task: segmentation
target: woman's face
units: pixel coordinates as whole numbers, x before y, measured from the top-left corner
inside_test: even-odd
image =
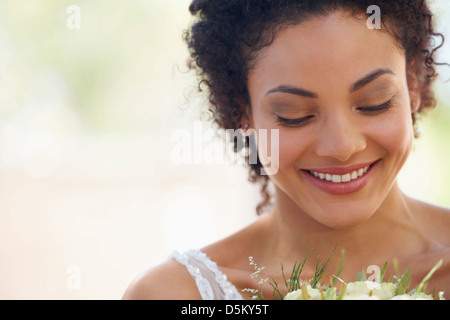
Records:
[[[295,205],[300,212],[329,227],[340,228],[356,225],[370,218],[392,189],[396,176],[410,153],[413,139],[410,100],[407,82],[405,55],[388,32],[367,28],[365,19],[358,20],[342,11],[327,16],[314,18],[298,25],[291,26],[278,33],[273,43],[262,51],[256,65],[249,75],[248,84],[252,109],[251,122],[254,129],[279,129],[279,157],[278,172],[270,177],[276,188],[291,205]]]

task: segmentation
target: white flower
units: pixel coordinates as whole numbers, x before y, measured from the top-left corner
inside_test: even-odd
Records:
[[[292,292],[290,292],[283,298],[286,300],[322,300],[323,294],[320,289],[313,288],[309,285],[307,285],[307,286]]]
[[[298,290],[297,290],[287,293],[285,297],[284,296],[284,300],[304,300],[303,298],[301,289],[300,289]]]
[[[353,294],[351,295],[344,295],[342,299],[343,300],[381,300],[378,296],[374,295],[370,296],[367,294]]]
[[[346,296],[361,297],[365,296],[372,297],[377,297],[374,299],[381,299],[383,300],[390,299],[394,296],[396,288],[395,284],[391,283],[381,283],[370,281],[355,281],[357,282],[352,282],[347,285],[345,294],[344,299]]]
[[[404,294],[395,296],[390,300],[433,300],[433,296],[429,295],[422,292],[418,294]],[[443,296],[443,292],[439,292],[437,300],[444,300],[446,299]]]

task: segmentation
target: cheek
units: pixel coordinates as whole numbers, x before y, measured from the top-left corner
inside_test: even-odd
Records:
[[[295,170],[296,166],[295,164],[304,156],[308,149],[309,141],[308,143],[308,138],[310,135],[303,134],[299,135],[298,131],[294,130],[280,130],[280,169],[285,170],[290,168]]]
[[[408,157],[412,147],[414,134],[413,133],[413,127],[410,113],[408,108],[399,108],[399,109],[387,116],[385,121],[383,121],[382,125],[372,128],[372,136],[376,141],[377,145],[382,146],[390,155],[394,155],[404,161]]]
[[[301,163],[302,159],[308,158],[309,147],[311,144],[311,140],[314,135],[305,133],[305,130],[301,131],[302,130],[288,129],[280,129],[279,153],[280,155],[280,171],[286,173],[291,173],[291,171],[295,171],[301,167]]]
[[[298,130],[292,129],[280,128],[270,116],[260,113],[253,113],[252,115],[254,124],[257,144],[259,158],[264,167],[266,167],[272,162],[277,161],[277,164],[279,171],[283,171],[289,168],[295,167],[295,162],[299,161],[307,148],[305,142],[305,137],[309,137]]]

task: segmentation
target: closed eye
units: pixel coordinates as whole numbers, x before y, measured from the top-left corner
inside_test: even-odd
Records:
[[[306,124],[308,121],[309,120],[313,118],[314,116],[312,115],[300,118],[293,119],[289,119],[283,118],[277,115],[276,114],[277,122],[284,126],[291,127],[299,127]]]
[[[284,118],[277,115],[276,114],[276,119],[278,123],[284,126],[291,127],[300,127],[306,124],[310,119],[314,118],[314,115],[310,115],[305,117],[293,119]],[[381,113],[387,110],[391,107],[393,100],[394,99],[390,99],[390,100],[380,105],[374,106],[358,107],[357,110],[362,112],[368,115],[376,115]]]
[[[380,113],[390,108],[392,104],[392,99],[390,99],[390,100],[382,104],[377,106],[359,107],[356,109],[358,110],[369,115],[375,115]]]

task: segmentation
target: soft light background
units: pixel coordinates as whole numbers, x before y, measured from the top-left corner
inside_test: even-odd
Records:
[[[259,197],[257,188],[247,183],[247,169],[233,163],[201,164],[177,164],[173,153],[176,142],[171,135],[181,129],[191,133],[192,155],[196,149],[195,124],[199,125],[203,102],[195,93],[195,77],[186,71],[185,60],[188,54],[181,37],[190,20],[187,0],[33,0],[0,0],[0,299],[119,299],[130,281],[139,273],[163,260],[171,251],[202,246],[225,236],[256,219],[254,209]],[[441,104],[422,121],[423,137],[415,143],[415,150],[398,179],[407,193],[438,205],[450,206],[450,128],[450,82],[439,81],[437,90]],[[450,37],[450,8],[448,0],[433,1],[443,32]],[[66,24],[72,15],[66,11],[71,4],[81,9],[80,29],[69,29]],[[204,147],[213,145],[203,123]],[[450,61],[450,49],[447,45],[440,58]],[[440,68],[443,79],[450,79],[449,67]]]

